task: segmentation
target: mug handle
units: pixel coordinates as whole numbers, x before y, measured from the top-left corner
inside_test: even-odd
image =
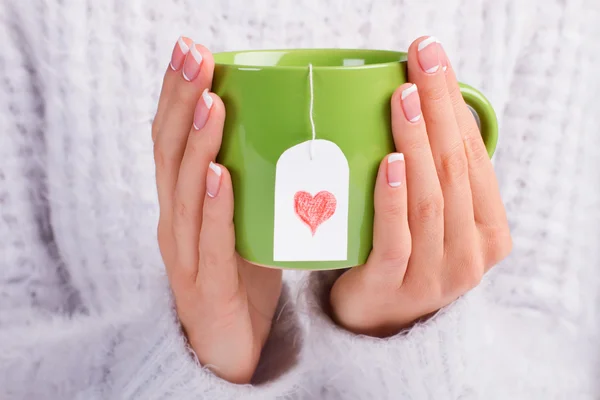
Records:
[[[483,140],[490,159],[493,155],[498,141],[498,124],[495,112],[489,100],[480,92],[467,84],[459,83],[461,93],[467,105],[474,111],[474,115],[478,123]]]

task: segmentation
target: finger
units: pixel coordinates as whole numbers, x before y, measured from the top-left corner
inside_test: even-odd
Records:
[[[422,116],[418,90],[416,85],[406,83],[398,88],[393,94],[391,102],[392,128],[394,141],[397,151],[403,152],[406,164],[406,172],[408,208],[408,218],[412,240],[412,257],[421,260],[423,265],[434,266],[443,254],[443,239],[444,235],[443,214],[443,199],[424,122]]]
[[[468,164],[460,132],[456,120],[441,61],[443,57],[443,48],[433,36],[416,40],[410,47],[408,60],[409,76],[419,87],[421,104],[434,160],[444,199],[444,235],[445,243],[450,246],[460,246],[470,242],[475,233],[471,191],[468,178]]]
[[[171,96],[178,74],[185,60],[185,58],[193,42],[190,38],[181,36],[177,41],[172,52],[171,60],[163,78],[163,83],[157,109],[157,112],[153,121],[152,132],[152,140],[155,141],[158,134],[159,128],[162,122]]]
[[[195,43],[191,48],[187,55],[183,66],[177,76],[173,91],[161,126],[155,142],[155,153],[156,175],[161,215],[162,220],[172,221],[172,204],[174,191],[180,166],[193,118],[195,106],[203,90],[210,87],[213,75],[214,63],[212,56],[207,49]],[[187,71],[186,79],[183,75],[183,71]]]
[[[446,54],[442,64],[447,65],[446,76],[446,83],[450,94],[458,125],[463,140],[468,163],[468,171],[473,201],[474,217],[477,225],[483,227],[495,227],[501,225],[506,225],[506,217],[499,191],[495,173],[475,118],[465,102],[460,90],[456,75],[451,63]]]
[[[198,243],[202,221],[202,213],[205,194],[207,171],[210,162],[215,159],[220,147],[225,117],[225,108],[219,97],[205,90],[196,105],[193,124],[188,136],[187,144],[180,168],[175,191],[173,222],[172,226],[179,258],[178,266],[195,278],[198,265]]]
[[[206,193],[203,211],[203,221],[199,243],[199,267],[196,282],[210,298],[218,303],[219,297],[229,301],[239,288],[237,261],[235,250],[235,238],[233,220],[234,201],[230,175],[223,166],[210,162],[206,177]]]
[[[373,248],[369,258],[368,264],[372,270],[382,272],[381,276],[388,280],[392,276],[394,282],[401,286],[411,252],[411,239],[408,221],[407,208],[407,194],[405,161],[403,153],[394,153],[387,156],[380,165],[376,185],[374,198],[375,210],[373,240]]]
[[[469,172],[475,218],[475,223],[481,239],[483,255],[485,264],[483,268],[486,272],[508,255],[512,248],[512,241],[505,209],[498,186],[497,179],[487,152],[479,135],[465,138],[465,147],[469,165]]]

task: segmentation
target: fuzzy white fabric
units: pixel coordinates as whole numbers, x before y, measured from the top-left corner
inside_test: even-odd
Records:
[[[227,399],[231,398],[364,399],[598,399],[598,296],[600,269],[600,162],[597,66],[600,62],[600,3],[596,0],[556,0],[519,2],[508,0],[380,1],[300,0],[293,4],[278,1],[106,0],[0,0],[0,352],[0,399]],[[157,217],[150,127],[163,75],[175,40],[183,32],[215,51],[248,48],[307,47],[360,47],[404,49],[419,35],[432,34],[440,38],[461,78],[486,93],[497,110],[502,130],[495,163],[514,238],[514,254],[491,272],[480,287],[444,309],[427,322],[385,340],[353,335],[335,326],[327,315],[325,298],[333,273],[314,273],[307,279],[285,272],[292,294],[284,297],[253,385],[232,385],[216,377],[192,358],[173,312],[171,298],[154,235]]]

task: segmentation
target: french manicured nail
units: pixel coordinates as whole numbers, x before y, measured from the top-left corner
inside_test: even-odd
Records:
[[[393,153],[388,156],[387,177],[389,186],[393,187],[397,187],[401,186],[405,178],[405,168],[404,155],[401,153]]]
[[[209,197],[213,198],[217,196],[220,188],[221,178],[222,172],[221,167],[211,161],[209,165],[209,168],[206,181],[206,190]]]
[[[440,50],[439,42],[436,37],[431,36],[420,42],[418,46],[418,60],[421,67],[423,71],[429,74],[437,72],[440,67],[441,63]]]
[[[439,47],[440,57],[442,68],[442,69],[445,73],[447,70],[449,61],[443,45],[439,40],[438,38],[437,43]]]
[[[194,115],[193,125],[196,130],[200,130],[205,126],[209,116],[210,110],[213,105],[213,99],[210,95],[207,88],[202,94],[201,99],[197,103]]]
[[[201,66],[203,59],[197,45],[193,43],[190,48],[189,54],[186,58],[183,67],[183,76],[187,81],[191,81],[195,79],[198,75],[200,71]]]
[[[181,68],[184,63],[186,56],[190,49],[190,48],[186,42],[186,39],[189,41],[190,40],[181,36],[180,36],[176,43],[172,53],[172,57],[170,62],[170,66],[172,70],[177,71]]]
[[[420,98],[418,92],[417,84],[413,84],[402,91],[401,96],[401,103],[404,114],[407,120],[414,123],[420,120],[422,115],[420,102]]]

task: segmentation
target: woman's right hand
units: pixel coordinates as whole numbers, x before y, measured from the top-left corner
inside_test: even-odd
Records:
[[[384,337],[396,334],[451,303],[479,284],[484,274],[509,254],[512,246],[509,227],[493,168],[476,121],[464,100],[452,66],[441,45],[434,37],[421,37],[410,46],[408,53],[408,77],[412,83],[405,83],[396,90],[391,99],[392,134],[397,151],[403,151],[386,157],[380,165],[374,196],[375,210],[373,248],[366,264],[347,270],[333,285],[330,296],[333,317],[342,326],[355,333]]]
[[[180,38],[174,48],[170,65],[165,74],[157,112],[152,127],[160,217],[158,227],[158,241],[176,303],[177,312],[188,339],[200,362],[211,367],[218,376],[235,383],[246,383],[250,381],[271,328],[271,323],[281,291],[281,271],[251,265],[236,253],[233,220],[233,194],[230,176],[225,167],[214,163],[221,144],[225,115],[225,108],[220,98],[209,91],[213,77],[214,63],[212,55],[205,47],[195,44],[188,38]]]

